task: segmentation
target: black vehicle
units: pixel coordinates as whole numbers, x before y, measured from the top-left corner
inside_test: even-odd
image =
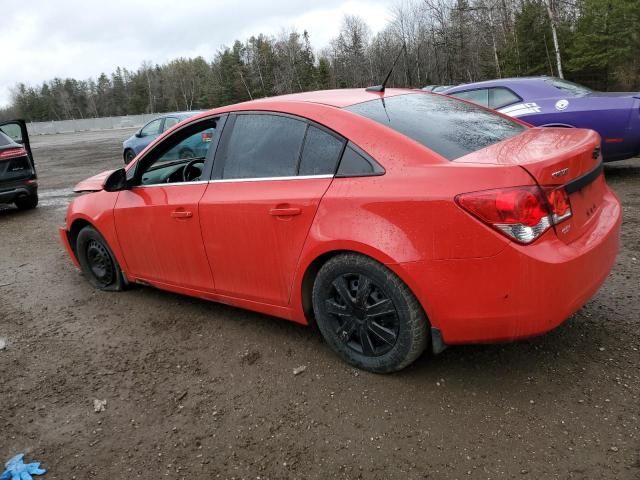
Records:
[[[13,120],[5,123],[0,123],[0,203],[8,204],[13,202],[19,210],[34,209],[38,203],[37,187],[38,187],[36,171],[30,146],[26,125],[23,120]]]

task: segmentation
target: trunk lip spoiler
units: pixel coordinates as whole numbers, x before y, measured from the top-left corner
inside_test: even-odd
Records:
[[[568,194],[576,193],[584,188],[590,184],[600,176],[604,170],[604,164],[601,160],[598,165],[593,169],[585,174],[571,181],[563,186],[563,187]]]

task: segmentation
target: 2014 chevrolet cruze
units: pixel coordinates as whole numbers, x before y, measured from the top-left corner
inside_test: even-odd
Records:
[[[74,262],[98,289],[120,290],[133,282],[255,310],[304,324],[315,321],[331,348],[352,365],[377,372],[397,371],[413,362],[427,347],[439,352],[446,345],[510,340],[540,334],[555,327],[582,306],[602,284],[613,265],[618,248],[621,206],[604,181],[598,135],[590,130],[554,128],[539,129],[463,101],[419,91],[389,89],[381,92],[347,90],[304,93],[218,108],[183,121],[146,148],[127,168],[105,173],[80,183],[75,190],[86,193],[72,201],[60,236]],[[181,145],[205,133],[212,139],[204,156],[181,159]]]

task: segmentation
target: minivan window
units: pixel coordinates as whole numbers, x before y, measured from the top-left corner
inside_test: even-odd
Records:
[[[236,118],[231,135],[222,147],[221,158],[223,164],[222,179],[236,179],[293,176],[297,174],[298,162],[307,126],[305,122],[285,116],[266,114],[240,114]]]
[[[480,107],[441,95],[414,93],[373,100],[349,106],[347,110],[373,120],[394,130],[412,139],[439,154],[448,160],[452,160],[514,136],[524,131],[527,127]]]

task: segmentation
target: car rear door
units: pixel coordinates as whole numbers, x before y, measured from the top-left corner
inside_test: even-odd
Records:
[[[299,118],[281,114],[260,112],[245,112],[231,115],[223,133],[214,163],[214,177],[200,202],[199,211],[205,249],[216,279],[216,292],[222,295],[281,306],[288,305],[298,259],[322,197],[331,183],[345,143],[343,139],[317,125],[313,125]]]

